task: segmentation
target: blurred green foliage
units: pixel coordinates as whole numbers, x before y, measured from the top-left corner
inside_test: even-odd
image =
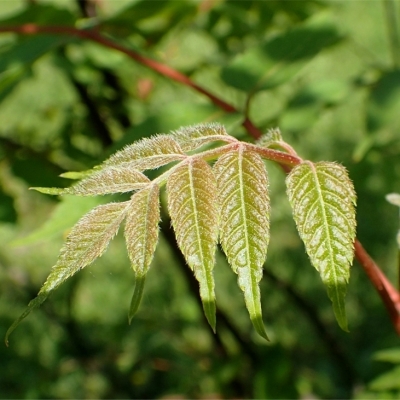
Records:
[[[0,27],[29,23],[84,27],[96,26],[116,41],[179,70],[241,111],[226,115],[201,94],[166,79],[114,50],[66,35],[20,36],[8,33],[0,34],[0,337],[36,294],[55,261],[67,229],[87,210],[104,199],[54,199],[27,189],[31,186],[66,186],[70,182],[58,176],[65,171],[88,169],[128,142],[190,124],[215,121],[225,124],[230,134],[252,141],[240,124],[246,114],[263,130],[279,125],[286,141],[304,158],[342,162],[349,170],[358,194],[358,237],[393,282],[396,278],[396,250],[397,211],[384,200],[387,193],[400,191],[400,98],[399,31],[395,23],[400,11],[400,3],[388,0],[370,2],[309,0],[297,1],[266,1],[200,0],[162,1],[106,0],[100,1],[16,0],[0,3]],[[102,258],[72,279],[14,332],[9,348],[0,345],[0,398],[311,398],[399,398],[398,340],[383,306],[360,267],[353,266],[347,303],[351,333],[340,332],[316,271],[310,265],[292,222],[281,169],[269,164],[271,179],[272,220],[270,249],[261,286],[264,312],[271,343],[264,343],[252,331],[239,289],[223,257],[219,255],[216,269],[218,314],[217,335],[213,335],[204,320],[191,279],[169,232],[169,221],[164,217],[163,233],[147,282],[143,303],[131,326],[126,323],[132,287],[132,277],[122,238],[118,236]]]

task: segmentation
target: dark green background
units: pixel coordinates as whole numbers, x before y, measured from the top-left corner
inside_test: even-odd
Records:
[[[223,123],[231,135],[252,141],[240,124],[246,113],[262,131],[279,126],[285,139],[304,159],[338,161],[348,168],[358,195],[358,237],[391,280],[396,280],[398,210],[384,200],[387,193],[400,191],[400,33],[397,26],[400,4],[394,1],[200,1],[102,0],[96,10],[87,2],[68,0],[41,1],[0,1],[0,26],[30,23],[86,27],[99,24],[99,30],[123,45],[177,69],[240,110],[235,114],[225,114],[200,93],[160,76],[122,54],[93,43],[66,36],[45,35],[27,36],[0,34],[0,337],[36,294],[53,264],[69,228],[90,208],[111,198],[54,198],[27,190],[31,186],[65,186],[71,182],[58,176],[63,172],[90,168],[124,145],[139,139],[194,123],[216,121]],[[318,275],[310,264],[295,230],[285,193],[283,172],[275,164],[267,163],[271,179],[272,219],[270,248],[261,287],[265,322],[272,342],[266,343],[254,333],[233,275],[220,252],[215,272],[218,308],[217,335],[212,334],[203,317],[194,284],[175,247],[166,215],[163,219],[163,233],[147,280],[142,306],[130,327],[126,319],[133,284],[122,235],[117,236],[105,255],[65,284],[12,334],[9,348],[0,345],[0,398],[400,398],[400,344],[383,305],[358,263],[353,266],[347,299],[350,333],[340,331]]]

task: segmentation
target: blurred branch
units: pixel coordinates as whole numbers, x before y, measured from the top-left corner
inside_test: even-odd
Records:
[[[82,15],[86,18],[90,18],[95,17],[97,16],[96,3],[94,0],[77,0],[77,4],[81,11]]]
[[[190,288],[191,293],[194,295],[199,306],[203,311],[202,303],[199,292],[199,285],[191,270],[187,265],[183,255],[177,245],[176,239],[170,223],[170,219],[166,218],[162,218],[162,228],[161,230],[170,247],[179,263]],[[221,318],[242,348],[243,352],[248,355],[250,359],[254,359],[257,355],[249,343],[245,340],[241,334],[230,322],[228,317],[217,306],[217,317]],[[221,339],[217,331],[213,336],[216,346],[221,353],[226,357],[227,352]],[[204,318],[207,327],[208,323],[202,311],[201,313]]]
[[[73,75],[72,68],[68,68],[67,67],[66,71],[68,78],[78,94],[79,97],[87,109],[89,116],[88,120],[92,123],[93,128],[98,135],[102,143],[105,148],[109,146],[113,143],[112,139],[112,135],[97,106],[97,104],[90,96],[86,86],[77,80]],[[60,51],[59,53],[63,60],[70,67],[71,67],[71,63],[66,56],[64,51]]]
[[[117,43],[103,35],[96,30],[83,30],[72,27],[62,26],[41,26],[31,23],[18,26],[0,26],[0,32],[11,32],[29,35],[45,33],[50,34],[73,36],[92,41],[125,54],[132,59],[158,73],[163,76],[187,86],[209,98],[216,106],[229,113],[239,112],[235,107],[216,96],[201,86],[192,81],[189,77],[166,65],[144,56],[135,51]],[[378,266],[363,248],[360,242],[356,241],[355,246],[355,256],[364,269],[375,288],[381,296],[388,310],[397,333],[400,335],[400,294],[394,289]],[[260,137],[262,133],[252,122],[249,117],[245,117],[242,125],[252,137],[256,139]],[[391,3],[391,0],[384,0]]]
[[[221,99],[191,80],[190,78],[176,70],[164,64],[146,57],[133,50],[121,45],[99,33],[97,30],[84,30],[63,26],[41,26],[34,24],[25,24],[18,26],[14,26],[0,27],[0,32],[11,32],[23,34],[35,34],[46,33],[79,37],[79,38],[91,40],[109,48],[122,52],[139,63],[170,79],[183,84],[206,96],[218,107],[229,113],[235,113],[239,111],[230,104]],[[242,124],[251,136],[258,139],[263,133],[246,117]]]
[[[298,308],[306,315],[318,334],[317,337],[319,338],[325,343],[327,351],[331,354],[332,359],[338,364],[338,371],[342,371],[343,380],[351,390],[357,382],[356,378],[356,374],[345,352],[329,329],[322,321],[319,317],[314,305],[306,301],[289,283],[284,281],[278,277],[269,270],[264,268],[264,275],[278,287],[284,290],[287,294],[295,303]]]

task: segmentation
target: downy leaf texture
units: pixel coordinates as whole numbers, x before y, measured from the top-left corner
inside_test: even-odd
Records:
[[[138,171],[126,166],[110,166],[100,170],[95,171],[91,174],[72,186],[67,188],[46,188],[38,187],[33,189],[42,193],[54,195],[63,195],[67,194],[83,196],[90,196],[101,195],[134,191],[142,188],[147,185],[150,181],[145,175]]]
[[[131,199],[127,214],[125,225],[125,236],[128,253],[132,267],[135,273],[135,285],[129,313],[129,320],[131,321],[140,304],[143,290],[144,280],[148,270],[154,254],[158,240],[158,224],[160,219],[159,198],[159,188],[157,184],[151,184],[146,188],[134,194]]]
[[[255,329],[263,337],[268,339],[262,319],[259,283],[262,277],[263,267],[266,257],[269,240],[269,226],[270,204],[268,192],[268,177],[264,162],[258,154],[252,151],[245,150],[245,146],[239,146],[239,148],[221,156],[214,166],[217,181],[220,212],[220,229],[219,233],[221,245],[234,272],[238,274],[238,283],[244,294],[246,306]]]
[[[12,325],[7,332],[6,337],[6,342],[10,334],[25,317],[34,309],[40,306],[54,290],[58,288],[62,283],[83,268],[91,263],[103,253],[111,240],[116,234],[129,206],[129,202],[122,202],[120,203],[111,203],[104,205],[100,205],[82,217],[72,229],[67,238],[65,243],[62,248],[56,264],[52,269],[46,281],[40,290],[37,297],[30,302],[27,308],[24,312]]]
[[[187,127],[183,127],[178,130],[171,133],[173,137],[179,144],[181,148],[184,152],[193,151],[206,144],[212,142],[219,141],[227,141],[231,142],[234,138],[227,134],[224,126],[220,124],[216,123],[210,123],[208,124],[199,124]]]
[[[171,162],[184,159],[185,157],[181,148],[171,135],[158,135],[153,137],[143,139],[127,146],[113,155],[102,164],[101,168],[108,166],[112,166],[125,165],[130,168],[141,171],[158,168]]]
[[[215,262],[215,254],[218,234],[217,193],[216,181],[211,168],[203,159],[195,157],[190,157],[175,168],[167,180],[168,208],[178,244],[188,264],[193,271],[200,285],[200,294],[203,304],[204,311],[210,325],[215,332],[215,300],[213,270]]]
[[[326,286],[328,295],[332,302],[335,315],[340,327],[347,332],[347,321],[345,309],[345,298],[354,252],[354,244],[356,227],[355,212],[356,197],[353,185],[344,167],[338,164],[330,162],[320,162],[315,164],[306,161],[293,168],[286,180],[288,197],[291,204],[296,225],[312,263],[319,272],[323,282]]]
[[[274,129],[269,129],[265,134],[261,136],[261,138],[257,140],[256,144],[262,147],[267,148],[276,144],[283,141],[283,139],[280,131],[279,128],[272,128]]]

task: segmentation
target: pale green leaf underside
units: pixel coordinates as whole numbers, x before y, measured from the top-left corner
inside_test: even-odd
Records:
[[[215,331],[215,300],[213,271],[218,230],[218,224],[216,186],[215,178],[210,166],[203,160],[199,158],[191,158],[175,168],[169,177],[167,183],[168,207],[178,244],[188,264],[193,271],[200,285],[200,294],[206,316],[211,326]]]
[[[138,309],[143,291],[144,279],[148,270],[154,254],[158,240],[158,224],[160,219],[159,200],[159,190],[158,185],[152,184],[147,188],[140,191],[132,196],[127,214],[125,226],[125,236],[128,253],[132,267],[135,273],[135,286],[129,314],[129,320],[131,320]]]
[[[185,158],[182,150],[178,143],[169,135],[159,135],[149,138],[145,138],[130,145],[119,151],[106,160],[100,168],[104,168],[106,166],[116,166],[126,164],[127,167],[141,171],[158,168],[171,162],[181,160]]]
[[[345,298],[350,272],[350,267],[353,261],[356,224],[355,215],[355,205],[356,197],[353,186],[344,167],[335,163],[323,162],[313,164],[307,160],[293,169],[286,179],[288,196],[293,210],[293,215],[300,235],[313,265],[319,272],[332,302],[336,318],[342,329],[347,330],[347,321],[345,309]]]
[[[37,297],[30,302],[27,308],[24,312],[12,325],[7,332],[6,337],[6,343],[10,334],[25,317],[34,309],[40,306],[52,292],[56,289],[66,280],[83,268],[91,263],[103,253],[111,240],[117,232],[129,206],[129,202],[123,202],[121,203],[112,203],[98,206],[81,218],[78,222],[72,229],[67,238],[65,243],[62,248],[56,264],[52,269],[46,281],[40,290]]]
[[[263,160],[255,152],[247,151],[242,146],[237,150],[232,151],[224,155],[216,162],[214,169],[217,180],[220,211],[220,241],[223,249],[233,270],[238,274],[238,283],[244,294],[245,302],[255,329],[262,337],[267,338],[262,318],[259,283],[262,277],[263,265],[265,261],[269,239],[269,226],[270,204],[268,193],[268,178]]]
[[[46,188],[38,187],[33,189],[42,193],[54,195],[62,195],[69,194],[83,196],[90,196],[128,192],[140,189],[147,185],[150,181],[144,174],[129,167],[120,165],[121,166],[110,166],[94,172],[77,183],[68,188]]]
[[[208,143],[216,141],[232,141],[232,137],[228,135],[223,125],[216,123],[210,123],[208,124],[201,124],[185,127],[183,127],[178,130],[171,133],[172,137],[177,141],[184,152],[192,151]]]

